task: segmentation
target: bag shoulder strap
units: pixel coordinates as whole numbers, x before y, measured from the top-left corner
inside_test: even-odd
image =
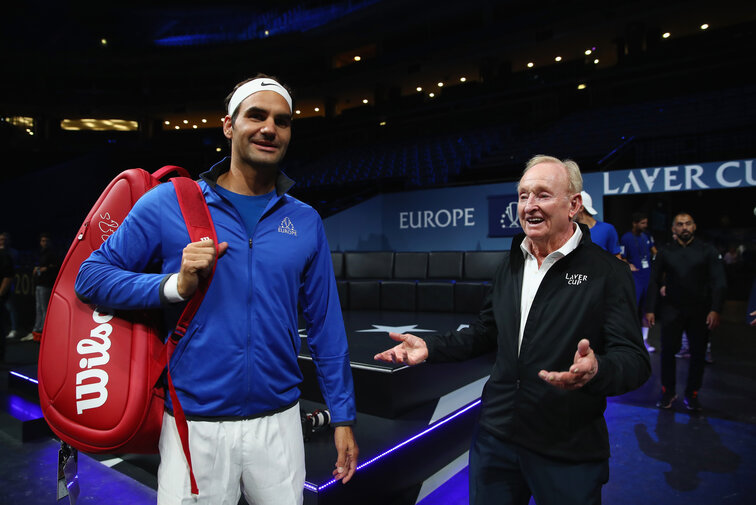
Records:
[[[197,290],[185,307],[173,332],[165,345],[165,364],[169,393],[172,401],[174,417],[184,453],[189,467],[191,493],[198,496],[199,492],[194,474],[189,447],[187,421],[174,387],[169,368],[170,358],[178,342],[185,334],[191,321],[199,308],[207,291],[215,269],[214,264],[210,274],[205,278],[201,279]],[[218,246],[217,236],[208,207],[198,183],[187,177],[179,177],[170,179],[175,188],[179,205],[189,234],[191,242],[206,240],[212,240],[217,250]]]
[[[170,179],[176,190],[177,198],[192,242],[207,240],[212,240],[217,250],[218,242],[216,233],[208,207],[198,183],[191,179],[184,177]],[[215,265],[213,265],[210,275],[200,280],[198,289],[185,308],[174,331],[174,336],[183,337],[189,324],[199,308],[207,291],[215,269]]]

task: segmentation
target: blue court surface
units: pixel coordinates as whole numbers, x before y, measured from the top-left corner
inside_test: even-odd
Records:
[[[613,505],[664,504],[714,504],[729,505],[753,503],[756,492],[756,425],[679,412],[661,411],[654,408],[634,406],[612,401],[606,411],[612,449],[610,464],[610,480],[603,490],[603,502]],[[468,503],[467,467],[421,501],[419,505],[460,505]]]
[[[612,452],[609,483],[603,489],[603,503],[614,505],[661,504],[752,504],[756,495],[756,328],[744,326],[741,317],[726,320],[712,335],[713,364],[707,365],[701,395],[703,413],[689,413],[679,399],[668,411],[654,407],[659,391],[659,352],[651,354],[653,375],[640,389],[609,400],[606,413]],[[353,364],[356,380],[366,373],[363,395],[371,400],[362,411],[356,430],[363,465],[378,456],[376,461],[361,468],[349,485],[322,485],[321,463],[332,466],[332,443],[324,432],[307,443],[308,480],[317,485],[318,491],[306,490],[304,503],[384,503],[400,505],[459,505],[468,503],[466,449],[469,445],[470,426],[475,422],[474,394],[484,381],[467,364],[429,380],[421,366],[409,370],[381,365],[375,368],[366,361]],[[0,395],[0,505],[39,505],[56,503],[56,471],[58,442],[48,433],[39,436],[38,430],[45,427],[33,394],[33,384],[24,392],[12,370],[35,368],[36,342],[11,342],[8,347]],[[157,455],[96,456],[79,453],[79,480],[81,495],[77,503],[146,505],[155,503]],[[429,402],[422,395],[412,398],[413,405],[396,405],[397,414],[386,418],[366,411],[386,409],[394,395],[394,387],[424,381],[437,388],[452,377],[471,384]],[[404,486],[397,499],[370,500],[394,484],[391,471],[407,474],[423,465],[434,468]],[[364,331],[364,321],[360,320],[354,335],[365,335],[353,348],[355,356],[372,356],[374,346],[384,345],[367,339],[388,337]],[[687,371],[687,359],[677,359],[678,384],[684,384]],[[433,433],[429,428],[466,409],[467,413]],[[652,344],[658,345],[658,334],[653,330],[649,337]],[[415,441],[412,435],[426,431],[430,434]],[[371,384],[384,391],[382,395],[367,388]],[[421,394],[436,395],[434,389],[427,389]],[[451,390],[459,386],[452,382],[444,386]],[[312,407],[304,398],[303,405]]]

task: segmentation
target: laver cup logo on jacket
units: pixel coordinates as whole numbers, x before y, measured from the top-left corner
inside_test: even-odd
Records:
[[[585,274],[575,274],[565,273],[565,277],[568,285],[574,285],[576,286],[588,280],[588,276]]]
[[[79,367],[84,370],[76,374],[76,396],[77,413],[82,414],[85,410],[99,407],[105,404],[108,397],[108,392],[106,388],[109,378],[107,372],[100,368],[94,368],[107,364],[111,358],[107,352],[111,346],[110,335],[113,329],[109,322],[113,317],[113,315],[102,313],[95,310],[92,316],[94,322],[98,324],[90,332],[89,338],[82,338],[77,344],[77,352],[82,358],[79,363]]]
[[[297,236],[297,232],[294,227],[292,222],[289,217],[285,217],[281,222],[278,228],[278,232],[294,236]]]

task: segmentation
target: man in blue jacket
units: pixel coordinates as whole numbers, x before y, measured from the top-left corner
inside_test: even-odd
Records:
[[[639,319],[643,320],[651,272],[651,265],[657,253],[657,249],[652,235],[647,233],[648,225],[648,216],[642,212],[634,212],[632,216],[632,228],[621,237],[620,241],[622,249],[622,255],[629,265],[635,282],[636,300],[639,310]],[[648,326],[642,325],[644,344],[649,352],[654,352],[655,348],[648,343]]]
[[[529,161],[518,187],[518,215],[525,234],[514,238],[510,255],[501,264],[476,322],[468,328],[422,339],[410,334],[389,334],[401,344],[375,356],[376,359],[411,364],[432,361],[462,360],[495,350],[496,360],[483,392],[479,424],[473,435],[469,466],[470,504],[526,505],[532,495],[539,505],[600,505],[602,485],[608,480],[609,439],[603,415],[607,396],[623,394],[642,385],[651,374],[650,359],[642,343],[630,271],[626,264],[591,242],[587,228],[571,221],[581,207],[582,178],[577,163],[539,155]]]
[[[298,385],[302,379],[297,359],[300,343],[298,328],[298,302],[307,323],[307,341],[318,372],[320,387],[331,414],[337,453],[334,477],[347,483],[355,473],[358,451],[352,429],[356,414],[348,349],[330,255],[321,219],[314,209],[287,194],[294,182],[278,169],[291,139],[292,100],[288,89],[274,78],[261,74],[238,84],[227,98],[223,132],[230,142],[231,155],[200,176],[200,184],[216,229],[219,245],[208,241],[190,242],[172,184],[160,185],[142,197],[115,233],[82,264],[75,287],[79,296],[93,303],[115,309],[164,308],[169,329],[174,326],[184,302],[195,293],[200,279],[215,266],[214,276],[202,304],[172,356],[170,367],[175,388],[189,423],[190,452],[199,490],[198,504],[237,503],[242,491],[248,503],[275,504],[302,504],[305,472]],[[161,463],[158,472],[158,504],[177,504],[192,499],[187,465],[168,402],[160,442]]]

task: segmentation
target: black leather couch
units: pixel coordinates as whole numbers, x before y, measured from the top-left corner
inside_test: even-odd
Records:
[[[478,313],[496,270],[509,251],[441,251],[419,252],[367,251],[331,252],[342,310],[383,310],[402,311]]]

